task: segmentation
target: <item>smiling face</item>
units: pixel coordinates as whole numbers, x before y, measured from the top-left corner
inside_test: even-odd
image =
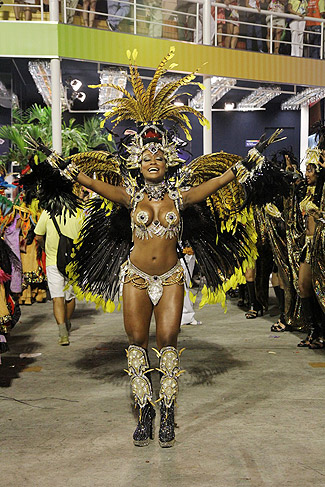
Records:
[[[149,150],[145,150],[142,155],[141,172],[143,176],[146,181],[154,183],[158,183],[164,180],[165,175],[166,171],[166,163],[165,158],[163,153],[160,149],[153,155]]]
[[[308,164],[306,168],[306,175],[305,175],[307,183],[309,186],[313,186],[316,185],[317,178],[317,174],[315,169],[315,165],[313,164]]]

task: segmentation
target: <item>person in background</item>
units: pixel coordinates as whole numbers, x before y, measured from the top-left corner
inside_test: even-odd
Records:
[[[306,22],[306,29],[308,32],[308,44],[313,46],[309,46],[309,57],[317,59],[321,58],[320,57],[321,39],[321,26],[320,22],[316,22],[308,20]],[[325,18],[325,4],[324,0],[309,0],[308,5],[307,16],[317,18]]]
[[[107,0],[107,12],[109,15],[107,19],[107,25],[109,29],[113,31],[117,31],[120,23],[123,19],[125,17],[129,14],[130,10],[130,5],[127,1],[120,2],[122,1],[117,1]],[[113,15],[111,18],[110,14]]]
[[[194,270],[195,264],[195,256],[192,247],[185,247],[183,250],[184,257],[181,261],[182,266],[184,270],[184,291],[185,289],[184,297],[183,308],[181,320],[181,326],[188,325],[199,325],[203,323],[195,319],[195,313],[193,303],[190,296],[190,285]],[[184,258],[185,264],[183,261]]]
[[[78,3],[79,0],[66,0],[66,20],[67,24],[73,24],[74,20],[75,11],[77,7]]]
[[[285,20],[283,17],[279,17],[273,16],[272,19],[272,30],[273,54],[279,54],[280,42],[283,32],[285,28]],[[284,13],[285,11],[286,0],[270,0],[269,4],[267,9],[271,12],[276,14],[277,13]],[[270,39],[271,37],[271,15],[266,17],[267,31],[267,38]],[[268,44],[268,52],[271,53],[271,42],[269,39]]]
[[[45,250],[46,256],[46,267],[48,286],[53,303],[53,310],[56,321],[59,328],[59,345],[66,346],[70,344],[69,337],[69,332],[71,328],[71,317],[75,308],[75,297],[71,285],[66,291],[67,278],[58,270],[57,263],[57,256],[59,241],[59,235],[52,220],[47,212],[43,211],[35,228],[35,238],[39,245]],[[55,218],[62,234],[74,240],[77,238],[82,222],[82,217],[66,215]]]
[[[216,45],[219,47],[223,47],[223,34],[225,23],[226,25],[225,18],[225,10],[226,9],[218,7],[220,8],[217,8],[217,41]],[[211,11],[211,15],[213,18],[215,20],[216,11],[215,13],[216,8],[212,6]],[[214,31],[214,27],[213,25],[213,29]]]
[[[246,7],[253,10],[248,14],[247,19],[248,24],[246,25],[247,33],[247,38],[246,42],[247,50],[253,51],[253,42],[252,38],[255,34],[257,46],[259,52],[263,52],[262,32],[261,21],[261,17],[259,13],[260,11],[260,4],[259,0],[246,0]]]
[[[308,0],[289,0],[288,5],[288,12],[297,16],[301,17],[301,20],[293,20],[290,22],[291,38],[291,56],[302,57],[303,55],[303,43],[304,31],[306,23],[304,19],[307,12],[308,4]]]
[[[163,14],[161,9],[162,5],[162,0],[150,0],[148,3],[148,12],[150,21],[148,33],[149,37],[154,37],[158,38],[162,37],[162,32]]]
[[[235,49],[237,45],[238,38],[240,26],[239,21],[239,15],[238,10],[234,9],[228,9],[226,14],[227,22],[226,33],[227,31],[227,36],[225,40],[225,47]],[[228,0],[224,3],[227,5],[238,5],[238,0]]]
[[[97,0],[83,0],[83,25],[89,27],[94,27],[96,7]]]
[[[178,29],[178,39],[184,41],[193,42],[194,38],[194,31],[196,27],[196,18],[195,16],[197,7],[195,3],[190,2],[181,0],[177,0],[177,7],[176,7],[178,14],[178,25],[181,29]]]

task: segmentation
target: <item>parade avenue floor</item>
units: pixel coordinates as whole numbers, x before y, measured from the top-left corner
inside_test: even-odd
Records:
[[[178,347],[186,347],[181,364],[186,371],[181,377],[176,420],[176,442],[173,449],[161,449],[156,438],[147,448],[133,447],[132,436],[136,421],[126,369],[125,349],[127,344],[122,325],[122,313],[105,314],[84,303],[78,303],[72,322],[71,346],[61,348],[57,343],[57,327],[54,322],[51,302],[22,307],[22,317],[9,338],[10,351],[3,355],[0,368],[1,428],[0,452],[2,485],[9,487],[193,487],[325,487],[325,352],[296,348],[302,333],[270,333],[275,306],[272,301],[267,316],[247,321],[233,298],[225,315],[220,306],[209,306],[197,311],[196,318],[203,321],[203,325],[182,327]],[[158,366],[154,352],[150,350],[151,366]],[[154,390],[158,389],[158,371],[153,376]],[[154,327],[152,323],[150,347],[154,347]]]

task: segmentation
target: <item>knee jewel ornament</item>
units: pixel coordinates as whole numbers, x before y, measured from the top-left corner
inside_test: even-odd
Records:
[[[175,401],[178,394],[178,378],[185,370],[180,370],[180,356],[185,349],[185,347],[179,351],[175,348],[171,346],[161,348],[161,351],[154,349],[160,361],[158,370],[162,375],[160,383],[160,389],[158,402],[163,401],[166,407],[170,408]]]
[[[149,401],[153,406],[152,399],[152,388],[151,383],[146,374],[147,374],[155,369],[149,369],[149,363],[146,351],[141,347],[134,345],[130,345],[126,351],[128,362],[128,369],[124,371],[127,372],[131,379],[131,388],[135,399],[135,403],[139,405],[140,411]]]

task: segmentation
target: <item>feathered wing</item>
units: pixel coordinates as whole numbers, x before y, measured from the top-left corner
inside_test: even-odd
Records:
[[[130,251],[132,237],[129,212],[126,208],[114,205],[109,201],[99,197],[92,200],[87,206],[87,215],[76,242],[72,261],[67,268],[70,280],[78,299],[84,299],[96,303],[97,308],[101,306],[104,311],[111,312],[115,309],[114,300],[119,290],[119,276],[120,266],[125,262]]]
[[[180,173],[178,184],[182,186],[186,185],[195,186],[209,180],[214,177],[220,176],[228,169],[241,160],[241,156],[220,152],[201,156],[193,160],[187,165],[183,166]],[[210,197],[213,204],[213,211],[217,211],[220,219],[226,220],[230,215],[234,216],[243,206],[245,202],[245,192],[241,184],[235,179],[226,186],[220,189]],[[207,205],[211,205],[210,200]]]
[[[246,283],[244,273],[248,267],[252,267],[257,257],[256,243],[257,237],[253,223],[253,214],[245,209],[242,213],[242,221],[228,227],[226,223],[218,218],[217,213],[213,214],[207,202],[192,206],[183,212],[183,245],[190,245],[194,251],[200,271],[206,282],[202,290],[202,298],[200,305],[220,303],[225,307],[226,293],[230,288],[236,288],[238,284]]]
[[[184,245],[188,244],[193,248],[201,274],[205,277],[206,283],[202,290],[202,298],[200,306],[219,302],[225,307],[226,293],[230,288],[236,288],[238,284],[245,283],[244,273],[248,267],[252,267],[257,257],[256,241],[257,237],[254,225],[253,213],[251,209],[243,208],[245,201],[245,192],[241,184],[234,180],[201,203],[190,207],[183,212],[184,231],[182,236]],[[178,183],[180,187],[188,185],[195,186],[215,177],[219,176],[241,159],[239,156],[220,152],[199,157],[183,168],[180,173]]]
[[[70,157],[72,163],[78,166],[81,172],[90,177],[95,177],[110,184],[117,185],[121,184],[122,179],[120,169],[120,161],[114,154],[103,151],[92,151],[88,152],[83,152]]]
[[[31,171],[23,175],[20,181],[24,189],[26,197],[26,203],[30,204],[35,197],[39,202],[39,207],[47,211],[52,216],[57,216],[62,214],[64,210],[73,215],[76,213],[77,209],[82,207],[82,202],[74,192],[74,183],[68,180],[61,175],[58,169],[54,168],[46,162],[38,164],[34,162],[30,162]]]

